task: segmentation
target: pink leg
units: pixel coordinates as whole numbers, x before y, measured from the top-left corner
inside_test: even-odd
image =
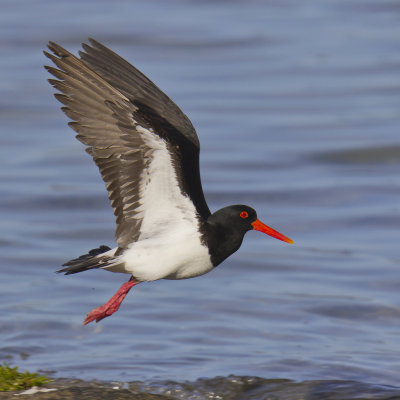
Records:
[[[105,304],[94,309],[88,313],[84,321],[84,325],[85,325],[95,320],[98,322],[103,319],[111,315],[118,310],[122,302],[132,287],[136,285],[141,282],[139,282],[132,277],[128,282],[124,283],[111,299]]]

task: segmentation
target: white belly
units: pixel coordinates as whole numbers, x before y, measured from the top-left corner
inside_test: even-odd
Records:
[[[182,236],[169,231],[167,235],[162,235],[134,242],[117,260],[117,264],[104,268],[114,272],[123,272],[132,274],[135,278],[141,281],[151,281],[161,279],[185,279],[201,275],[210,271],[213,267],[207,247],[201,244],[200,240],[196,232]]]

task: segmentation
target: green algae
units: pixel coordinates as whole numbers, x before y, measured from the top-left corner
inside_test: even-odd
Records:
[[[52,381],[52,380],[45,376],[37,373],[32,373],[27,371],[23,372],[19,372],[18,367],[11,367],[5,362],[0,368],[0,392],[9,391],[28,389],[35,386],[42,386]]]

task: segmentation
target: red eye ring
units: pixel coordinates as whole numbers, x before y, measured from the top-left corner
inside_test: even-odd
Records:
[[[245,211],[243,211],[240,213],[240,217],[244,219],[247,218],[248,218],[248,213]]]

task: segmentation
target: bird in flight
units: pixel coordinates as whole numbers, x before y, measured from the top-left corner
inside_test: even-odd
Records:
[[[44,67],[57,79],[49,79],[50,84],[59,92],[54,95],[63,105],[62,110],[71,120],[68,125],[77,132],[77,139],[83,143],[96,164],[105,183],[116,220],[116,247],[112,249],[104,245],[65,263],[59,271],[68,275],[96,268],[101,268],[109,271],[131,274],[130,278],[107,303],[90,311],[83,324],[101,320],[117,311],[130,289],[141,282],[163,279],[185,279],[202,275],[210,271],[239,249],[246,231],[257,230],[289,243],[294,241],[259,221],[255,210],[247,205],[231,205],[211,213],[204,197],[200,178],[199,159],[200,146],[198,137],[191,122],[175,103],[141,72],[114,52],[95,40],[89,39],[90,44],[84,44],[78,58],[56,43],[50,42],[48,46],[50,52],[44,52],[57,68],[50,66]]]

